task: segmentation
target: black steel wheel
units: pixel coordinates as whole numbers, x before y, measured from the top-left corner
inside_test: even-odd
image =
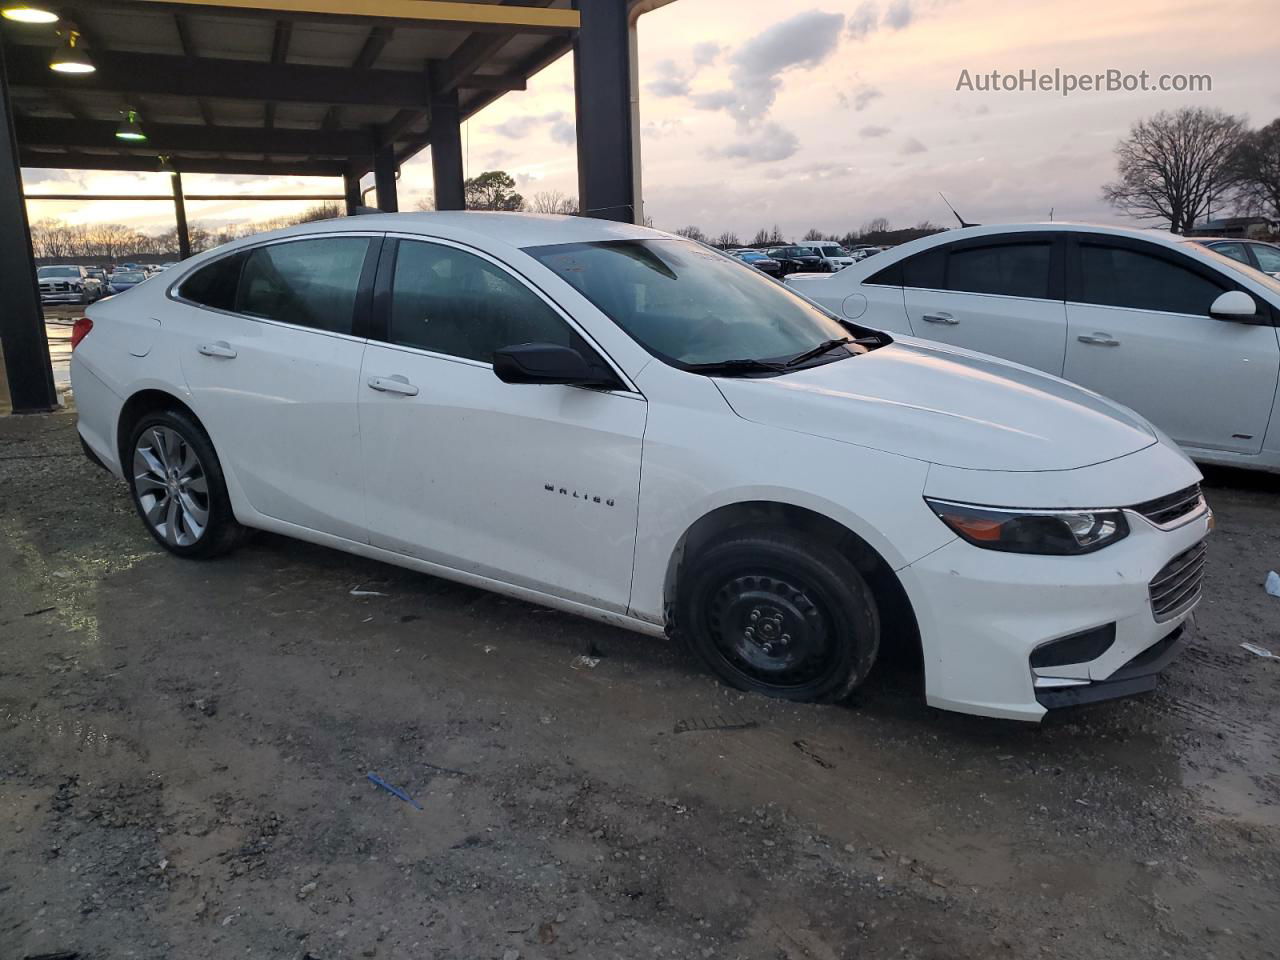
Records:
[[[843,700],[869,673],[879,648],[879,621],[874,596],[847,557],[825,543],[807,541],[785,529],[739,532],[713,544],[688,561],[679,591],[676,625],[695,653],[719,678],[734,687],[788,700],[826,702]]]

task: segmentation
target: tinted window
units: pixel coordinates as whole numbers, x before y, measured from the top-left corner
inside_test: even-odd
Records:
[[[39,267],[38,272],[38,278],[61,278],[68,277],[75,278],[80,276],[79,268],[74,267],[51,266],[53,267]]]
[[[1258,261],[1259,268],[1266,273],[1275,273],[1280,272],[1280,248],[1259,244],[1252,244],[1251,248]]]
[[[1228,242],[1230,243],[1216,243],[1210,245],[1211,249],[1225,256],[1229,257],[1245,264],[1252,265],[1246,250],[1244,244],[1240,243]]]
[[[219,259],[199,269],[182,282],[179,293],[182,298],[201,305],[223,310],[233,310],[244,256],[241,252]]]
[[[904,286],[931,289],[942,289],[944,285],[944,273],[946,261],[945,250],[933,249],[911,257],[902,264],[902,282]]]
[[[552,308],[517,280],[487,261],[455,248],[417,241],[401,241],[396,256],[390,325],[390,342],[488,363],[497,349],[522,343],[541,342],[581,348],[581,339]]]
[[[238,311],[250,315],[332,332],[351,333],[356,296],[369,241],[363,237],[325,237],[275,244],[254,249],[248,253],[239,287]]]
[[[968,247],[951,250],[947,267],[947,289],[954,291],[1037,298],[1048,297],[1051,245],[1047,242],[1033,243],[1012,243],[981,247]]]
[[[1207,315],[1211,304],[1224,288],[1197,273],[1164,259],[1128,249],[1096,245],[1082,244],[1080,248],[1081,266],[1081,302],[1196,315]]]

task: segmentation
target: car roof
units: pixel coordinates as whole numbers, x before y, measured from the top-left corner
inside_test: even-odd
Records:
[[[1186,237],[1155,228],[1140,228],[1115,225],[1068,221],[1044,221],[1038,222],[987,224],[946,230],[897,245],[892,248],[895,254],[918,252],[940,244],[966,239],[1026,232],[1081,232],[1139,239],[1173,248],[1211,238]]]
[[[446,211],[407,213],[377,213],[310,222],[246,239],[257,241],[265,238],[304,235],[334,231],[368,230],[415,234],[480,238],[520,247],[548,244],[613,240],[671,238],[671,234],[638,225],[589,217],[481,211]]]

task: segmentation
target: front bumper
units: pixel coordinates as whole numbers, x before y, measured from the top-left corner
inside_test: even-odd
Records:
[[[957,539],[898,572],[915,611],[921,637],[927,702],[935,707],[989,716],[1038,722],[1048,709],[1141,692],[1154,686],[1155,677],[1187,639],[1194,601],[1160,622],[1154,616],[1148,584],[1172,559],[1206,538],[1212,516],[1207,510],[1172,530],[1159,529],[1134,512],[1128,514],[1131,532],[1124,540],[1094,553],[1069,558],[990,552]],[[1033,669],[1030,655],[1040,645],[1114,624],[1114,639],[1103,653],[1086,662]]]

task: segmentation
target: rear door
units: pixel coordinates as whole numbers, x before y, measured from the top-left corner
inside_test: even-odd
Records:
[[[327,234],[275,242],[235,253],[186,277],[173,294],[174,308],[166,317],[164,326],[179,335],[182,367],[192,394],[193,407],[210,434],[223,465],[239,485],[250,505],[266,517],[351,540],[366,540],[356,394],[365,344],[363,330],[380,237]]]
[[[1211,303],[1224,291],[1244,288],[1208,264],[1156,244],[1132,238],[1081,234],[1073,236],[1068,255],[1068,340],[1064,377],[1127,405],[1147,417],[1179,443],[1196,448],[1251,454],[1259,453],[1268,425],[1280,374],[1280,348],[1267,305],[1259,302],[1259,317],[1265,325],[1219,321],[1208,316]]]
[[[1038,232],[980,237],[937,246],[908,259],[902,265],[904,304],[913,335],[1008,359],[1057,375],[1063,373],[1066,315],[1063,299],[1063,241],[1053,233]]]

